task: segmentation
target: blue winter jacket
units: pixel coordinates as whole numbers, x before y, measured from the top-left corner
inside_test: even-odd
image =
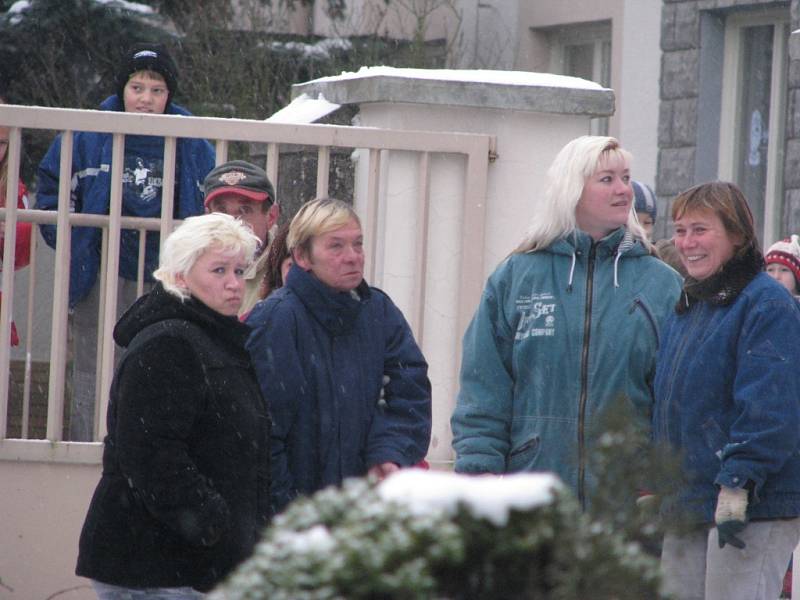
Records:
[[[587,456],[594,444],[595,422],[602,410],[620,398],[626,399],[648,427],[653,402],[652,387],[660,325],[674,305],[680,291],[680,277],[621,228],[598,242],[580,231],[556,241],[543,251],[509,256],[489,278],[477,310],[465,334],[457,405],[451,420],[457,472],[500,473],[527,471],[550,471],[556,473],[584,502],[596,478],[587,468]]]
[[[361,298],[331,290],[310,273],[295,265],[290,270],[285,285],[253,308],[246,322],[254,329],[247,343],[263,394],[270,404],[273,418],[272,440],[272,488],[273,508],[277,513],[298,494],[308,494],[352,476],[364,476],[369,467],[389,461],[405,467],[418,463],[427,453],[431,431],[431,387],[427,375],[427,364],[401,312],[383,292],[362,282],[356,290]],[[390,378],[385,388],[385,401],[378,402],[384,374]]]
[[[112,135],[107,133],[87,132],[75,132],[73,139],[73,148],[70,211],[91,214],[108,214],[110,205],[112,146]],[[175,217],[180,219],[204,213],[202,182],[215,163],[215,150],[205,139],[181,138],[177,142],[176,165]],[[97,228],[74,227],[71,234],[71,251],[69,300],[71,307],[85,297],[95,284],[100,264],[101,230]],[[61,138],[59,134],[39,165],[36,209],[57,210]],[[138,232],[125,230],[121,244],[119,274],[126,279],[137,280]],[[158,262],[159,237],[157,233],[147,233],[145,272],[148,281]],[[154,207],[133,207],[124,203],[122,215],[160,217],[160,203]],[[102,111],[123,111],[123,104],[115,94],[99,105]],[[40,229],[47,244],[55,249],[56,242],[56,225],[41,225]],[[190,115],[183,107],[170,102],[165,114]],[[163,147],[163,138],[139,136],[127,136],[126,142],[138,137],[144,143],[160,141]]]
[[[688,482],[682,493],[666,500],[663,510],[670,514],[681,508],[706,523],[712,522],[720,485],[741,489],[750,480],[754,486],[748,509],[749,518],[779,518],[800,516],[800,350],[800,309],[784,288],[764,273],[759,273],[744,289],[732,304],[722,307],[699,301],[685,313],[671,315],[664,326],[655,382],[656,407],[654,413],[653,433],[656,442],[667,442],[682,451]]]

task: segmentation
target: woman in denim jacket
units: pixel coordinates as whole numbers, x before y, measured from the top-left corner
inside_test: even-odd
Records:
[[[697,527],[688,534],[669,533],[665,536],[662,560],[666,591],[679,599],[777,599],[791,554],[800,539],[800,434],[800,380],[797,369],[800,358],[800,309],[787,290],[764,272],[764,260],[758,248],[752,217],[742,192],[732,183],[714,182],[693,187],[677,197],[672,206],[675,243],[689,274],[675,312],[665,323],[656,371],[654,433],[657,442],[670,444],[682,454],[686,483],[661,505],[664,516],[679,514]]]
[[[464,336],[459,395],[451,421],[456,472],[500,474],[543,470],[556,473],[584,506],[590,505],[598,477],[590,460],[602,429],[600,416],[621,398],[644,427],[649,427],[653,402],[652,385],[660,327],[680,294],[680,276],[655,256],[635,215],[630,173],[631,155],[612,137],[583,136],[568,143],[557,155],[548,173],[548,185],[537,200],[536,216],[523,243],[491,274],[471,323]]]

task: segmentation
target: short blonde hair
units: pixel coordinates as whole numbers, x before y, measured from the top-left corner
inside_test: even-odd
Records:
[[[188,291],[176,284],[177,276],[187,274],[202,254],[213,247],[221,249],[225,252],[243,252],[248,265],[252,262],[260,241],[247,224],[238,219],[224,213],[212,213],[188,218],[167,237],[160,252],[159,267],[153,274],[154,278],[162,283],[165,290],[185,301],[189,296]]]
[[[314,200],[304,204],[291,221],[287,238],[287,246],[293,257],[297,251],[304,255],[310,254],[311,246],[314,237],[336,230],[354,221],[361,227],[361,221],[352,206],[340,200],[331,198],[325,198]]]

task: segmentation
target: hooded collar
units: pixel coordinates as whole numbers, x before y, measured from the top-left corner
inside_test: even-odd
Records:
[[[245,352],[244,345],[251,329],[234,316],[225,316],[210,308],[200,301],[192,297],[183,302],[176,296],[166,291],[158,281],[151,292],[140,297],[121,317],[114,328],[114,340],[122,347],[127,347],[138,333],[148,326],[165,320],[176,319],[187,321],[199,326],[225,345],[232,351]]]
[[[352,292],[341,292],[333,290],[324,284],[311,273],[306,271],[294,264],[287,275],[285,286],[293,290],[305,307],[324,328],[333,336],[344,335],[353,330],[362,307],[370,301],[372,292],[369,287],[363,279],[357,288]]]
[[[548,249],[551,253],[569,256],[571,260],[567,291],[571,291],[577,259],[585,254],[588,255],[593,246],[597,257],[601,259],[614,256],[614,288],[619,287],[618,272],[618,263],[623,256],[628,257],[644,256],[649,254],[646,248],[632,236],[626,227],[620,227],[601,239],[595,242],[591,236],[581,230],[576,229],[554,242]]]

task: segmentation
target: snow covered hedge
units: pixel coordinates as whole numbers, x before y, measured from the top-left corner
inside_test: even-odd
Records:
[[[328,489],[292,504],[267,531],[252,558],[244,564],[211,596],[212,600],[434,599],[531,598],[551,600],[659,598],[657,562],[602,521],[593,521],[585,515],[555,477],[545,474],[472,477],[440,472],[406,470],[378,485],[364,480],[350,480],[340,489]]]

